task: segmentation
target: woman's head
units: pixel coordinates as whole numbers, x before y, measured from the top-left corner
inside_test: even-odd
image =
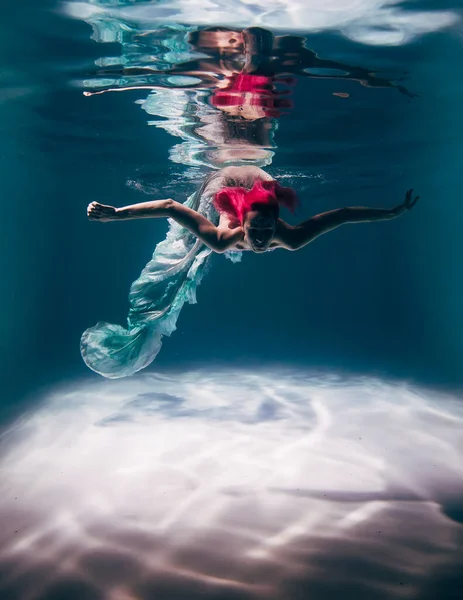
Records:
[[[297,207],[297,197],[295,191],[291,188],[281,186],[274,180],[268,181],[256,180],[251,190],[241,187],[226,187],[216,193],[214,200],[214,205],[219,212],[227,214],[232,220],[237,221],[243,227],[247,241],[255,252],[261,252],[267,250],[274,236],[279,215],[279,208],[282,204],[292,211]]]
[[[195,50],[209,54],[233,54],[243,52],[243,33],[224,27],[210,27],[202,30],[191,32],[188,37],[188,42],[192,45]]]

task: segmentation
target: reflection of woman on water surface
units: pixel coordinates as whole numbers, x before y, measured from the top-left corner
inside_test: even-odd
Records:
[[[263,252],[270,249],[281,248],[289,250],[296,250],[308,244],[317,237],[344,224],[388,220],[395,218],[412,208],[418,198],[412,199],[412,190],[408,190],[403,203],[391,209],[370,208],[355,206],[332,210],[312,217],[295,226],[290,225],[279,218],[279,207],[283,205],[293,211],[296,206],[296,193],[290,188],[282,187],[259,167],[225,167],[211,180],[216,190],[213,203],[220,216],[219,223],[215,225],[200,213],[171,199],[157,200],[116,209],[93,201],[88,207],[88,215],[91,220],[107,221],[156,217],[169,217],[191,232],[214,252],[237,251],[251,250],[255,252]]]

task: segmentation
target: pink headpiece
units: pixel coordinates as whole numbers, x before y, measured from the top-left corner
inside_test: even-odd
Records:
[[[259,205],[269,206],[273,206],[278,210],[280,205],[286,206],[293,213],[298,203],[297,195],[293,189],[289,187],[282,187],[274,180],[266,181],[256,180],[251,190],[241,187],[227,187],[223,188],[217,192],[214,198],[214,205],[218,212],[224,213],[237,220],[242,224],[248,212],[253,208]]]

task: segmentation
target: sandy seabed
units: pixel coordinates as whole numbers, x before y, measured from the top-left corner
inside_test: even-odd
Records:
[[[350,379],[275,368],[258,373],[237,369],[140,376],[116,381],[76,382],[51,392],[2,433],[0,497],[0,597],[4,600],[140,600],[163,599],[258,600],[348,599],[365,600],[401,598],[450,600],[463,597],[463,400],[400,383],[368,379]]]

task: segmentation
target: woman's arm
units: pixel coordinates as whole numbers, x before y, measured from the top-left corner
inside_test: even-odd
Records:
[[[242,232],[234,230],[224,231],[220,230],[204,216],[180,203],[170,199],[163,199],[117,208],[94,202],[88,205],[87,212],[89,219],[103,222],[132,219],[166,217],[171,218],[194,234],[204,243],[213,250],[217,252],[223,252],[232,246],[242,236]]]
[[[116,208],[112,206],[106,205],[96,202],[90,203],[87,208],[87,214],[90,220],[105,222],[120,220],[136,219],[143,218],[168,217],[169,206],[172,200],[168,199],[164,199],[136,204],[120,208]]]
[[[318,237],[344,224],[351,223],[371,222],[394,219],[412,208],[417,201],[419,197],[412,199],[412,194],[413,190],[409,190],[406,194],[404,202],[392,209],[381,209],[362,207],[349,207],[333,210],[315,216],[293,227],[288,225],[285,226],[281,241],[284,246],[291,250],[297,250],[311,242]]]

